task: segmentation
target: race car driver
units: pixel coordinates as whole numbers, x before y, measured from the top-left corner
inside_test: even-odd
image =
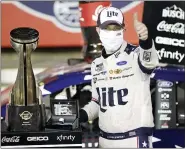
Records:
[[[125,41],[123,35],[125,31],[125,27],[123,14],[119,9],[112,7],[105,7],[99,14],[97,22],[97,31],[103,46],[102,55],[93,61],[91,66],[92,80],[92,101],[88,103],[85,107],[80,110],[80,121],[85,122],[89,120],[93,120],[99,116],[99,126],[100,130],[99,147],[104,148],[145,148],[152,147],[152,143],[151,139],[152,133],[152,128],[154,127],[150,91],[150,76],[151,74],[158,64],[158,57],[153,40],[152,39],[145,24],[137,20],[137,14],[133,14],[133,21],[135,29],[139,39],[139,46],[135,46],[130,44]]]

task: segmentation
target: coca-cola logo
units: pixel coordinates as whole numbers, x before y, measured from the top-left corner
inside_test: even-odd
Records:
[[[165,21],[164,20],[162,21],[157,25],[157,29],[158,31],[162,31],[174,33],[179,34],[184,34],[185,32],[185,25],[182,23],[176,22],[178,23],[173,24],[169,24]]]
[[[1,139],[1,143],[5,143],[18,142],[20,141],[20,136],[16,136],[10,137],[5,136]]]

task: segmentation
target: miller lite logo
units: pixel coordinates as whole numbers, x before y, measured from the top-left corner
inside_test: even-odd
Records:
[[[107,109],[105,109],[107,106],[112,107],[118,105],[123,105],[127,104],[128,101],[125,98],[125,96],[129,95],[128,94],[128,90],[127,88],[115,90],[113,87],[109,87],[109,88],[104,87],[102,88],[96,88],[98,94],[101,100],[100,105],[100,109],[102,112],[106,112]]]
[[[118,13],[113,11],[107,11],[107,17],[119,16],[118,15]]]

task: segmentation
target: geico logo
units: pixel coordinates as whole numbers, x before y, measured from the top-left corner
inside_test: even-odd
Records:
[[[48,141],[49,140],[48,136],[41,136],[37,137],[27,137],[27,141]]]
[[[185,47],[185,42],[183,41],[185,40],[172,38],[164,37],[157,36],[155,40],[157,42],[155,43],[161,44],[170,45],[182,47]]]

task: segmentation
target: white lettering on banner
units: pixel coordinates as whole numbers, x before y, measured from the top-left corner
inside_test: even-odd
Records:
[[[173,90],[170,88],[160,88],[159,87],[158,92],[164,92],[162,91],[170,92]]]
[[[161,114],[160,116],[160,120],[167,120],[167,121],[171,120],[171,117],[167,117],[169,116],[166,114]]]
[[[185,25],[182,23],[178,23],[180,22],[173,24],[169,24],[165,21],[164,20],[162,21],[157,25],[157,29],[158,31],[162,31],[174,33],[179,34],[184,34],[185,32]]]
[[[179,39],[164,37],[158,36],[155,38],[155,42],[159,44],[170,45],[174,46],[185,47],[185,40],[183,39]]]
[[[163,9],[162,16],[165,17],[176,18],[184,20],[185,19],[185,15],[183,10],[175,5],[174,5],[170,7],[165,7],[167,8]]]
[[[59,135],[61,136],[57,136],[57,140],[60,141],[65,140],[69,140],[74,141],[75,137],[76,136],[68,135],[70,136]]]
[[[162,57],[165,58],[175,59],[178,60],[179,63],[182,62],[183,58],[184,60],[185,54],[183,53],[179,53],[179,51],[175,51],[173,52],[169,51],[165,51],[165,48],[160,49],[162,50],[157,50],[157,52],[159,59],[162,59]]]
[[[27,141],[48,141],[49,140],[48,136],[37,136],[39,137],[33,136],[35,137],[27,137]]]
[[[7,137],[5,136],[1,139],[1,143],[5,143],[14,142],[19,142],[20,140],[20,136]]]
[[[173,112],[170,110],[158,110],[158,114],[159,113],[171,114]]]

